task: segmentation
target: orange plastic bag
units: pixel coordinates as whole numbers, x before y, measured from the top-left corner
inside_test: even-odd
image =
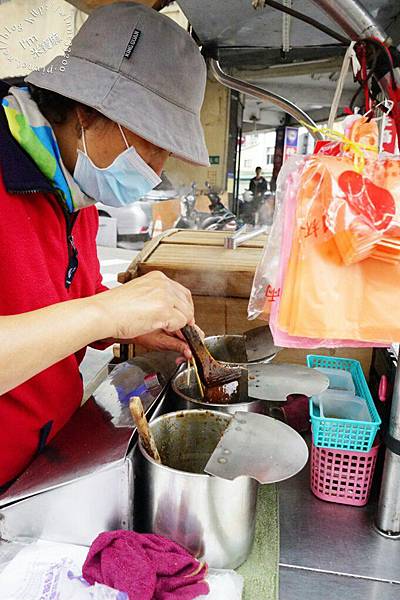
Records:
[[[400,340],[400,305],[398,298],[400,283],[400,263],[392,258],[396,254],[394,241],[399,235],[398,222],[400,214],[400,161],[395,158],[363,158],[362,178],[364,191],[376,188],[381,190],[367,207],[365,197],[357,196],[350,185],[350,203],[346,189],[346,181],[359,179],[359,170],[355,168],[354,156],[350,153],[340,157],[317,155],[309,158],[303,171],[297,199],[296,222],[288,268],[283,288],[278,318],[279,328],[293,336],[327,339],[349,339],[387,343]],[[360,232],[361,243],[355,245],[358,263],[345,264],[343,258],[346,254],[345,237],[350,230],[350,237]],[[389,261],[377,260],[376,252],[386,252],[392,253]],[[375,242],[385,237],[390,240],[389,245],[379,247]]]
[[[351,120],[349,131],[350,139],[342,143],[340,154],[346,158],[351,158],[353,164],[347,169],[343,167],[343,162],[338,161],[336,171],[334,161],[325,166],[331,172],[325,174],[324,181],[328,187],[323,198],[326,222],[326,226],[333,234],[340,254],[345,264],[352,264],[370,257],[393,263],[400,261],[400,207],[395,197],[400,180],[400,162],[389,158],[376,160],[378,145],[378,128],[375,120],[368,121],[364,116]]]

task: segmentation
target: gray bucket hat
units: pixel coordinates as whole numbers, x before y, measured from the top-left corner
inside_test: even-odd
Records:
[[[44,69],[32,72],[26,79],[28,83],[50,90],[94,108],[112,120],[121,124],[133,132],[178,157],[195,164],[209,166],[208,153],[200,120],[200,110],[203,100],[206,81],[206,65],[195,42],[183,29],[169,18],[148,7],[130,2],[122,2],[105,6],[93,11],[73,40],[70,51],[64,56],[58,56]]]

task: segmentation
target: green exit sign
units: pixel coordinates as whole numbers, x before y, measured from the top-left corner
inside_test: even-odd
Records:
[[[209,161],[211,165],[219,165],[220,163],[220,156],[218,155],[211,155],[213,156],[209,156]]]

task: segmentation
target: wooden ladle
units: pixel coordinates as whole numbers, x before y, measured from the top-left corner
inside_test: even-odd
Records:
[[[234,367],[221,363],[212,357],[195,327],[186,325],[181,331],[186,340],[190,348],[196,363],[199,373],[200,378],[205,387],[214,387],[221,386],[227,383],[240,379],[242,370],[238,367]]]

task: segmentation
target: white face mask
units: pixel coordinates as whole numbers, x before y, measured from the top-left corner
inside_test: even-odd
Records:
[[[78,157],[73,176],[82,191],[88,196],[101,203],[115,207],[125,206],[138,200],[144,196],[161,182],[160,178],[140,156],[134,148],[130,146],[120,125],[118,125],[127,149],[117,156],[111,165],[105,168],[100,168],[95,165],[87,154],[85,134],[82,128],[82,137],[84,152],[78,150]]]

